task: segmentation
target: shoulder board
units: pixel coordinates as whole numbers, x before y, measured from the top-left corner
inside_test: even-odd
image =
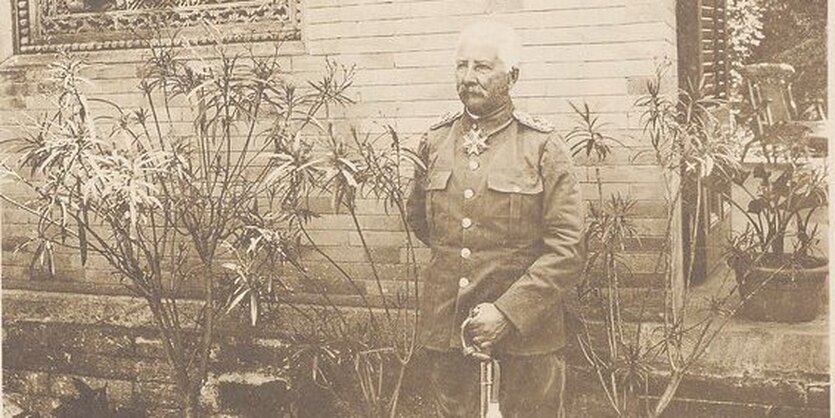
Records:
[[[430,130],[434,130],[449,124],[453,122],[457,119],[462,116],[463,112],[459,111],[457,112],[449,112],[444,115],[437,121],[430,126]]]
[[[545,133],[549,133],[553,131],[555,127],[547,121],[542,119],[517,110],[513,112],[514,118],[520,123],[532,129]]]

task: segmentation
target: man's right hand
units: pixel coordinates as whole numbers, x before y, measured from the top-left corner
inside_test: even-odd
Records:
[[[472,341],[473,345],[482,353],[489,353],[494,344],[498,342],[509,330],[509,322],[505,315],[491,303],[483,303],[476,306],[473,310],[470,317],[462,324],[463,332],[468,341]]]

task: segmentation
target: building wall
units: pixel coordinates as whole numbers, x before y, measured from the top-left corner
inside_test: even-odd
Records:
[[[477,18],[489,16],[517,27],[523,40],[521,80],[515,90],[517,107],[553,122],[561,132],[568,132],[576,122],[568,102],[588,103],[608,125],[609,132],[632,149],[617,149],[599,169],[604,197],[619,191],[637,198],[637,223],[646,237],[643,248],[632,250],[635,286],[660,285],[660,279],[652,274],[659,235],[663,234],[663,189],[659,172],[645,156],[632,160],[646,144],[642,139],[633,103],[643,91],[646,80],[664,59],[676,60],[674,1],[598,0],[459,0],[357,0],[347,1],[305,0],[303,4],[303,40],[283,44],[284,65],[297,79],[315,78],[327,56],[347,65],[356,64],[357,76],[350,95],[358,102],[337,116],[370,130],[380,122],[393,124],[405,137],[413,140],[443,113],[461,108],[454,89],[452,58],[458,29]],[[60,284],[40,283],[34,286],[26,276],[27,254],[8,251],[30,234],[32,220],[16,209],[4,207],[4,276],[7,286],[54,288],[58,286],[95,291],[111,290],[114,281],[102,260],[93,260],[83,270],[76,254],[58,255]],[[20,55],[0,67],[1,103],[0,119],[4,128],[12,127],[23,113],[36,114],[48,104],[38,96],[38,84],[44,75],[44,67],[55,55]],[[141,97],[137,87],[137,73],[143,59],[142,50],[86,52],[89,65],[84,74],[91,80],[88,93],[122,104],[139,104]],[[404,276],[403,233],[396,217],[388,216],[377,201],[360,201],[361,223],[368,228],[367,238],[378,250],[376,259],[386,280]],[[363,258],[359,238],[348,218],[330,213],[330,199],[322,198],[315,207],[325,214],[311,226],[318,244],[340,261],[351,262],[356,272],[371,273]],[[595,170],[579,160],[578,172],[586,199],[596,200]],[[312,260],[311,268],[329,278],[333,270]],[[385,291],[392,292],[402,284],[387,280]],[[259,45],[255,51],[268,53],[272,45]],[[425,259],[429,252],[423,248],[420,255]],[[350,287],[332,286],[336,291]]]

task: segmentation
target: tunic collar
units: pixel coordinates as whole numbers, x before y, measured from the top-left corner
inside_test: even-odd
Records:
[[[498,109],[491,114],[479,117],[471,114],[465,107],[461,121],[461,126],[464,132],[466,132],[474,128],[478,129],[488,137],[509,126],[513,117],[514,105],[509,101],[506,105]]]

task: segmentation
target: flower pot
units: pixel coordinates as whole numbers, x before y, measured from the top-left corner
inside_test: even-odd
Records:
[[[736,315],[754,321],[784,322],[791,323],[811,321],[823,312],[827,295],[825,289],[828,276],[827,259],[815,258],[800,266],[779,267],[782,263],[768,262],[747,266],[738,265],[734,267],[740,294],[746,300]]]

